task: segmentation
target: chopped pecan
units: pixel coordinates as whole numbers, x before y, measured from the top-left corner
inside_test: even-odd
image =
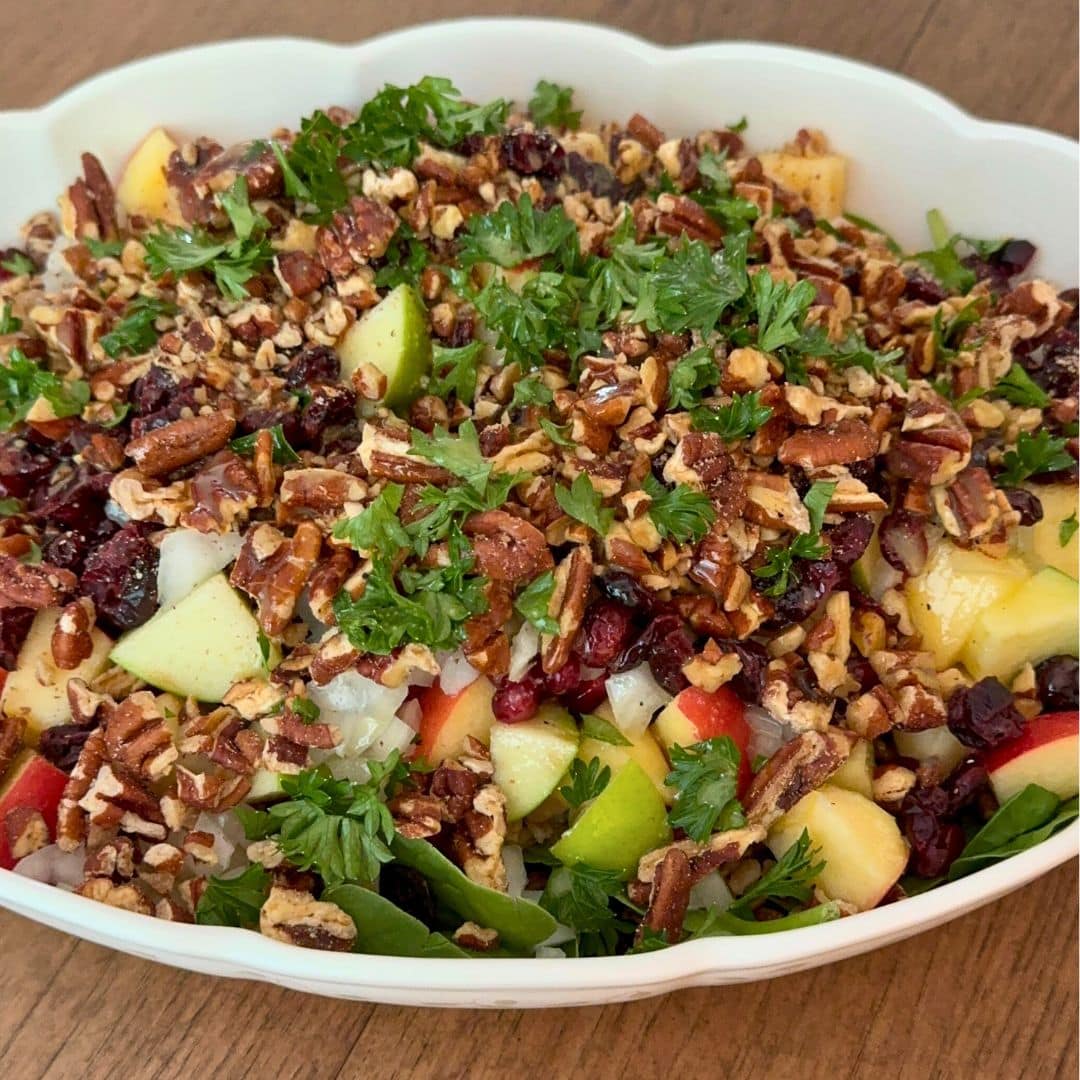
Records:
[[[105,829],[118,828],[122,831],[156,840],[164,840],[166,833],[163,818],[158,801],[142,784],[137,774],[122,764],[105,762],[101,765],[82,798],[78,799],[78,805],[87,815],[90,824]]]
[[[776,529],[805,533],[810,531],[809,513],[788,476],[754,471],[746,472],[746,501],[744,513],[747,520]]]
[[[115,198],[113,188],[101,163],[92,153],[82,153],[81,160],[84,177],[76,180],[67,190],[67,202],[63,206],[66,230],[72,237],[111,240],[116,236]]]
[[[195,773],[181,765],[177,765],[175,771],[177,783],[177,798],[186,806],[215,813],[228,809],[240,802],[251,789],[251,781],[246,777],[224,769],[217,773]]]
[[[865,422],[857,419],[845,419],[833,424],[797,431],[787,438],[779,449],[778,457],[782,464],[795,465],[811,470],[833,465],[844,465],[870,458],[876,454],[880,439]]]
[[[690,239],[703,241],[716,245],[723,239],[723,230],[704,208],[688,196],[663,193],[657,199],[657,207],[660,211],[655,227],[658,233],[677,237],[686,234]]]
[[[506,628],[513,613],[511,589],[505,583],[490,581],[484,584],[484,593],[487,604],[486,611],[467,620],[464,625],[466,637],[463,650],[471,666],[482,673],[493,676],[505,675],[509,667],[510,649]]]
[[[0,555],[0,608],[30,608],[35,610],[58,605],[62,599],[76,588],[79,579],[71,571],[59,568],[48,563],[27,564],[10,555]]]
[[[55,665],[62,670],[73,670],[91,655],[93,648],[93,639],[91,633],[95,620],[95,611],[93,601],[88,597],[81,597],[64,608],[53,630],[51,641],[51,652]]]
[[[29,806],[17,806],[6,812],[3,823],[6,832],[9,852],[12,859],[19,860],[49,844],[50,840],[49,828],[41,812],[36,808]]]
[[[308,601],[312,612],[317,619],[327,625],[331,625],[336,621],[333,610],[333,601],[355,567],[355,556],[348,548],[337,548],[315,568],[310,578],[308,588]]]
[[[452,933],[454,942],[463,948],[478,952],[492,951],[498,947],[499,941],[498,931],[490,928],[484,928],[473,922],[467,921]]]
[[[271,146],[263,140],[253,140],[239,143],[217,152],[208,154],[205,161],[199,165],[192,178],[193,188],[200,194],[226,192],[240,176],[244,178],[250,198],[267,198],[281,193],[283,182],[283,171]]]
[[[327,515],[338,516],[347,502],[361,502],[367,493],[367,488],[363,481],[343,471],[327,468],[290,469],[283,474],[279,490],[280,506],[279,520],[293,521]]]
[[[226,724],[217,731],[209,754],[210,760],[233,772],[246,775],[254,772],[263,748],[263,742],[257,731],[244,727],[241,719],[237,717]]]
[[[326,283],[328,275],[324,266],[310,255],[302,251],[279,252],[275,261],[276,273],[287,293],[293,297],[304,297],[320,288]]]
[[[260,931],[267,937],[293,945],[329,951],[350,951],[356,939],[356,928],[351,917],[335,904],[315,900],[311,893],[274,885],[260,911]]]
[[[90,734],[83,747],[63,791],[58,808],[57,827],[57,844],[64,851],[74,851],[85,838],[87,831],[87,815],[79,804],[89,789],[107,756],[103,731],[97,729]]]
[[[87,877],[107,877],[115,879],[129,880],[135,875],[135,845],[129,837],[118,836],[89,851],[83,868]]]
[[[655,870],[649,904],[641,925],[657,933],[662,933],[669,944],[677,943],[681,937],[692,884],[689,859],[685,853],[676,847],[670,847]]]
[[[541,655],[543,671],[550,674],[561,670],[568,660],[575,636],[580,628],[586,608],[593,570],[593,559],[588,546],[578,545],[561,562],[555,572],[555,581],[548,607],[548,614],[558,622],[559,631],[556,635],[545,634],[541,636]]]
[[[105,745],[112,760],[121,763],[149,780],[159,779],[167,773],[179,756],[173,743],[171,733],[153,695],[145,690],[131,695],[109,711],[104,727]]]
[[[452,850],[467,876],[475,882],[500,891],[506,891],[506,873],[501,854],[506,832],[506,803],[504,794],[492,783],[480,788],[473,800],[472,808],[465,813],[452,839]]]
[[[104,903],[109,906],[146,915],[154,915],[154,907],[140,887],[136,883],[115,884],[109,877],[91,877],[75,890],[80,895]]]
[[[174,421],[129,442],[124,451],[135,463],[144,477],[157,478],[198,460],[221,449],[229,439],[236,426],[235,420],[228,412],[216,411],[212,413]]]
[[[434,795],[414,794],[401,794],[388,801],[388,808],[393,816],[395,829],[401,836],[411,839],[426,839],[436,836],[441,832],[443,821],[446,817],[443,800]]]
[[[297,602],[317,561],[322,543],[321,531],[311,521],[298,524],[293,538],[287,538],[278,530],[267,524],[256,525],[246,533],[243,547],[230,575],[231,583],[247,592],[257,603],[259,622],[264,632],[270,637],[280,637],[293,616]]]
[[[341,730],[336,725],[323,722],[308,722],[298,710],[297,701],[307,699],[286,698],[284,709],[277,714],[262,718],[262,726],[269,734],[281,736],[300,746],[325,750],[332,749],[342,741]]]
[[[886,467],[896,476],[935,485],[947,483],[967,467],[971,457],[972,435],[956,412],[935,395],[910,402],[905,412],[900,434],[886,454]]]
[[[170,892],[183,866],[184,853],[173,844],[163,842],[150,846],[143,854],[139,869],[139,877],[157,893],[166,894]]]
[[[0,777],[4,776],[21,748],[27,720],[22,716],[11,716],[0,714]]]
[[[751,846],[765,840],[766,830],[759,826],[750,826],[743,828],[733,829],[713,834],[706,842],[700,842],[687,838],[648,853],[639,860],[636,880],[648,886],[654,881],[657,870],[671,850],[679,850],[689,859],[691,883],[695,883],[722,865],[727,865],[740,859]]]
[[[215,455],[191,480],[187,490],[193,506],[182,513],[181,524],[203,532],[228,531],[247,518],[248,513],[259,503],[261,491],[259,476],[237,455],[228,450]],[[260,432],[258,437],[269,436],[268,432]]]
[[[464,531],[471,538],[478,571],[492,580],[514,584],[531,580],[553,566],[553,559],[544,535],[534,526],[518,517],[501,510],[490,510],[471,515],[465,522]]]
[[[1012,508],[1005,493],[994,485],[986,469],[979,467],[968,467],[961,472],[946,486],[932,488],[932,497],[939,520],[949,534],[965,541],[977,541],[990,537],[997,529],[1017,524],[1019,516]]]
[[[683,436],[664,468],[664,479],[670,483],[685,483],[705,491],[712,500],[719,524],[729,524],[741,515],[747,498],[746,473],[727,452],[720,436],[710,433],[691,432]]]

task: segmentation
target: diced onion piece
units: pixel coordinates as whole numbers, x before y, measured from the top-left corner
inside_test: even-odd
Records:
[[[55,844],[50,844],[24,857],[14,866],[14,873],[51,885],[74,889],[84,882],[86,853],[85,848],[81,846],[72,852],[65,852]]]
[[[746,705],[745,717],[751,733],[747,751],[752,763],[758,757],[770,758],[777,750],[792,738],[794,734],[786,724],[761,707],[754,705]]]
[[[513,682],[520,682],[527,673],[539,651],[540,639],[538,630],[530,622],[525,622],[515,635],[511,643],[508,679]]]
[[[439,685],[441,690],[448,696],[454,696],[473,683],[479,676],[479,672],[469,664],[461,649],[453,652],[444,654],[439,657],[440,667]]]
[[[733,896],[730,890],[719,871],[714,871],[695,884],[690,891],[689,909],[712,909],[720,911],[726,910],[733,902]]]
[[[334,751],[339,757],[359,754],[368,749],[392,720],[404,701],[408,692],[405,686],[395,688],[385,687],[353,670],[349,670],[340,674],[323,686],[310,685],[308,697],[319,707],[321,721],[339,726],[344,740]]]
[[[414,741],[417,732],[399,717],[393,717],[387,724],[372,743],[365,756],[370,760],[383,761],[396,749],[403,756]]]
[[[644,734],[654,714],[672,700],[672,696],[657,683],[647,663],[642,663],[635,668],[610,676],[606,683],[606,692],[612,711],[615,724],[625,736],[633,740]]]
[[[158,593],[160,605],[164,608],[171,607],[188,595],[191,591],[235,560],[239,554],[243,541],[239,533],[205,534],[196,530],[180,528],[167,533],[161,543],[158,573]]]
[[[231,813],[214,815],[204,812],[199,815],[194,826],[195,830],[210,833],[214,839],[213,848],[217,861],[213,863],[206,863],[195,860],[195,871],[201,876],[216,875],[233,866],[238,847],[242,854],[246,848],[246,838],[238,819]]]
[[[566,953],[561,949],[549,946],[538,946],[534,951],[534,958],[566,959]]]
[[[414,698],[405,702],[399,711],[399,718],[411,728],[415,732],[419,731],[420,726],[422,719],[422,711],[419,701]]]
[[[516,845],[505,845],[501,852],[506,873],[508,894],[513,897],[522,897],[528,880],[524,860],[522,848]]]

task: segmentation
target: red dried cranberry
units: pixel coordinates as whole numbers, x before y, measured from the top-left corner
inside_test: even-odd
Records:
[[[607,596],[624,606],[645,613],[652,611],[657,599],[654,593],[643,586],[632,575],[619,571],[608,573],[598,580],[599,587]]]
[[[1020,514],[1020,525],[1025,526],[1031,526],[1042,520],[1043,516],[1042,504],[1039,498],[1032,493],[1020,488],[1004,488],[1004,492],[1011,507]]]
[[[473,341],[475,333],[475,324],[473,316],[467,312],[460,312],[455,320],[453,328],[447,341],[448,346],[454,348],[464,347]]]
[[[604,700],[606,696],[606,676],[599,676],[590,680],[580,681],[573,690],[563,695],[563,702],[568,709],[579,715],[594,712]]]
[[[577,152],[572,152],[567,156],[566,170],[581,190],[589,192],[597,198],[607,197],[614,202],[623,201],[628,191],[610,168],[600,163],[590,161]]]
[[[341,385],[319,385],[313,389],[311,399],[305,407],[301,419],[301,431],[304,438],[308,443],[317,444],[326,428],[348,424],[355,421],[356,394],[351,388]]]
[[[889,565],[909,577],[919,574],[925,565],[929,550],[925,518],[902,509],[892,510],[883,520],[879,532],[879,537],[882,556]]]
[[[961,763],[941,786],[949,798],[949,814],[955,814],[976,800],[988,786],[989,778],[985,768],[973,759],[968,759]]]
[[[842,566],[850,566],[862,555],[869,543],[874,531],[874,521],[868,514],[853,514],[844,518],[842,522],[827,531],[827,538],[830,545],[831,558]]]
[[[578,687],[581,681],[581,673],[580,664],[576,656],[571,655],[559,671],[547,675],[544,681],[545,690],[553,696],[560,697],[573,691]]]
[[[939,304],[948,297],[948,292],[932,279],[916,271],[909,274],[903,295],[905,299],[931,304]]]
[[[558,177],[566,168],[566,153],[556,139],[545,132],[517,130],[506,134],[501,141],[500,153],[504,166],[523,175],[541,174],[550,177]]]
[[[1035,669],[1037,682],[1038,696],[1044,711],[1048,712],[1076,710],[1080,706],[1080,662],[1074,656],[1060,655],[1043,660]]]
[[[629,608],[613,600],[600,600],[587,611],[584,622],[580,652],[581,658],[587,666],[604,668],[611,664],[624,649],[632,632],[632,614]]]
[[[505,681],[498,686],[492,699],[492,709],[496,720],[505,723],[516,723],[531,719],[535,714],[539,706],[539,688],[535,681],[527,677],[523,680],[518,682]]]
[[[0,497],[24,498],[44,482],[53,470],[54,461],[48,454],[39,451],[27,444],[26,440],[13,438],[0,445]]]
[[[33,609],[16,607],[0,608],[0,667],[11,671],[16,667],[18,654],[34,619],[35,613]]]
[[[1066,398],[1077,394],[1078,366],[1078,334],[1075,325],[1067,325],[1049,331],[1041,337],[1018,342],[1014,347],[1013,355],[1027,373],[1042,389],[1055,398]]]
[[[295,409],[282,406],[278,408],[255,408],[247,410],[240,419],[237,426],[237,433],[242,436],[280,425],[287,441],[296,449],[304,445],[300,421],[300,413]]]
[[[54,535],[42,545],[42,556],[44,561],[54,566],[80,575],[90,542],[82,532],[66,531]]]
[[[852,654],[847,661],[847,671],[858,684],[860,692],[865,693],[878,683],[878,678],[870,662],[865,658],[856,654]]]
[[[153,411],[137,416],[131,421],[130,430],[133,438],[138,438],[180,418],[186,408],[194,412],[198,410],[199,404],[197,397],[198,384],[193,380],[183,380],[175,385],[174,390],[168,393],[163,404]]]
[[[905,797],[898,815],[900,824],[911,847],[909,871],[919,877],[930,878],[943,874],[960,853],[966,843],[963,829],[945,819],[949,811],[949,797],[941,788],[914,789]]]
[[[723,652],[734,652],[739,658],[742,664],[741,670],[732,680],[731,687],[742,700],[760,705],[764,687],[765,673],[769,658],[764,646],[752,640],[724,640],[719,643]]]
[[[801,621],[811,615],[821,602],[829,596],[846,577],[845,571],[833,560],[809,562],[800,560],[788,589],[776,602],[776,618],[783,622]]]
[[[1026,240],[1020,239],[1010,239],[996,252],[991,256],[992,260],[1002,266],[1013,276],[1022,273],[1032,261],[1037,251],[1036,246]]]
[[[805,232],[810,232],[815,228],[816,222],[815,216],[808,206],[803,206],[791,216],[798,226]]]
[[[158,601],[157,584],[158,550],[135,525],[127,525],[89,555],[81,580],[82,589],[94,602],[99,616],[117,630],[128,630],[144,624],[154,613]]]
[[[41,735],[38,750],[54,766],[66,772],[70,772],[77,762],[82,749],[93,729],[74,724],[65,724],[46,729]]]
[[[682,671],[683,666],[693,657],[693,640],[682,619],[673,613],[655,617],[642,634],[622,655],[615,664],[615,670],[623,671],[636,666],[642,662],[647,662],[656,681],[669,693],[676,694],[687,686],[688,682]]]
[[[166,407],[179,386],[179,379],[166,368],[153,364],[145,375],[136,380],[132,386],[130,398],[135,415],[144,416]]]
[[[323,345],[312,345],[304,348],[292,359],[285,373],[285,386],[291,389],[304,388],[320,383],[336,383],[340,376],[340,361],[336,352],[330,347]]]
[[[969,688],[961,688],[954,692],[948,703],[948,727],[955,737],[966,746],[979,750],[988,749],[1019,735],[1025,726],[1024,718],[1016,708],[1011,692],[993,676],[987,676]]]
[[[83,469],[58,486],[48,489],[33,500],[32,515],[44,523],[80,532],[87,536],[97,536],[107,525],[105,510],[112,473],[91,474]]]

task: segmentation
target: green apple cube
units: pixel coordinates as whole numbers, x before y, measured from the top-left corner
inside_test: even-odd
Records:
[[[264,676],[280,656],[276,646],[271,645],[265,658],[266,641],[251,610],[228,582],[224,574],[219,573],[205,581],[172,607],[160,611],[142,626],[124,635],[110,653],[111,661],[159,689],[206,702],[220,702],[231,686],[242,680]]]
[[[431,338],[427,326],[427,314],[423,302],[411,286],[404,284],[398,286],[347,330],[337,345],[344,380],[349,380],[362,363],[374,366],[386,376],[386,387],[382,400],[387,407],[394,408],[409,404],[420,392],[423,377],[430,371],[432,354]]]
[[[494,769],[494,780],[507,799],[507,821],[518,821],[537,807],[555,790],[578,752],[579,735],[573,719],[565,709],[549,705],[541,708],[533,719],[518,723],[496,723],[492,725],[490,735],[490,751]]]
[[[643,855],[670,842],[672,835],[663,798],[654,783],[636,761],[628,761],[613,777],[604,789],[584,810],[573,824],[551,848],[552,854],[565,864],[584,863],[598,869],[614,871],[626,876],[631,876]]]

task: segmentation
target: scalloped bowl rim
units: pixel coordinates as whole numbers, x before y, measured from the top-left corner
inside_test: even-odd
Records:
[[[1033,849],[933,891],[834,922],[773,935],[703,939],[648,954],[606,958],[441,960],[355,954],[313,953],[244,930],[172,923],[120,910],[0,869],[0,905],[53,927],[144,958],[219,975],[267,980],[307,991],[343,997],[410,1004],[507,1007],[583,1004],[633,999],[693,985],[736,983],[786,974],[890,944],[975,909],[1035,879],[1079,854],[1080,826],[1076,824]],[[86,98],[111,85],[179,60],[217,64],[258,49],[324,50],[356,57],[404,49],[435,34],[567,33],[597,48],[613,48],[632,53],[645,64],[704,55],[719,62],[736,57],[779,63],[821,77],[840,76],[895,93],[934,112],[964,138],[1001,140],[1060,156],[1060,168],[1076,170],[1077,144],[1066,137],[1025,126],[979,120],[924,85],[869,65],[807,49],[750,42],[716,42],[664,48],[614,29],[565,20],[520,18],[450,20],[399,30],[350,45],[287,37],[242,39],[178,49],[139,59],[78,83],[39,108],[0,112],[0,132],[46,131]]]

